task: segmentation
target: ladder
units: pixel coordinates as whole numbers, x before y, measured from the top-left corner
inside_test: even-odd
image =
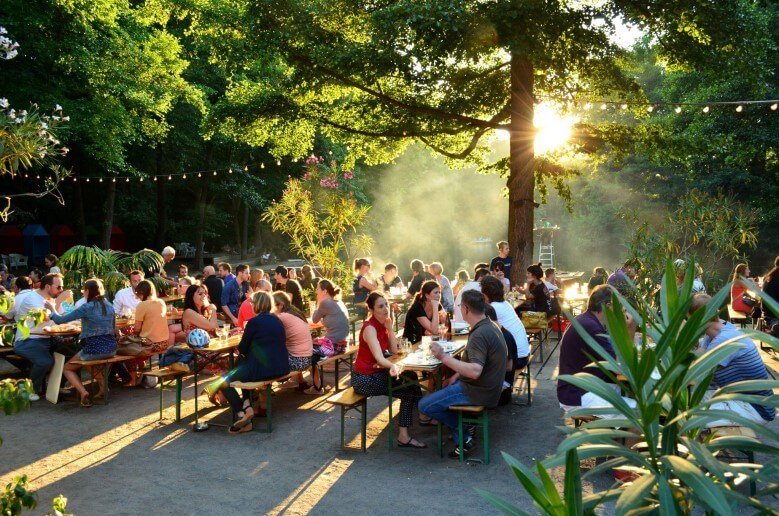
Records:
[[[544,268],[549,268],[554,267],[554,248],[550,241],[547,246],[542,243],[539,246],[539,253],[538,257],[540,263],[541,262]]]

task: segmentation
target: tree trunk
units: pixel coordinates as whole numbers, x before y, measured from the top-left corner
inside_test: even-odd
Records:
[[[533,123],[534,107],[533,82],[533,68],[531,63],[523,57],[513,54],[511,61],[511,111],[510,134],[510,172],[507,184],[509,195],[509,211],[508,240],[513,261],[510,280],[516,285],[523,282],[525,268],[529,265],[533,255],[534,193],[535,180],[534,171],[534,141],[535,131]]]
[[[107,183],[107,189],[105,202],[104,217],[103,221],[100,245],[103,249],[110,249],[110,245],[114,214],[116,188],[116,184],[113,180]]]
[[[166,187],[165,181],[158,180],[156,183],[156,198],[157,226],[155,234],[154,243],[156,249],[161,249],[167,245],[166,238],[168,217],[167,210]],[[161,143],[156,148],[156,152],[155,175],[162,175],[162,157],[163,155]]]
[[[76,239],[76,243],[83,245],[88,245],[87,237],[82,188],[80,181],[76,181],[73,186],[74,190],[75,218],[76,228],[75,227]]]
[[[241,255],[242,260],[246,258],[248,253],[248,244],[249,222],[249,207],[248,202],[244,200],[243,220],[242,225]]]
[[[203,244],[203,237],[205,224],[206,204],[206,189],[205,185],[201,184],[198,193],[197,209],[198,217],[198,222],[196,227],[195,248],[195,266],[199,271],[204,267]]]

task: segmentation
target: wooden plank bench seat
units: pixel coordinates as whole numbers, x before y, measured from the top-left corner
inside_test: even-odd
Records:
[[[750,428],[742,426],[735,425],[733,426],[723,426],[710,428],[711,435],[713,439],[731,436],[745,437],[757,440],[757,435],[755,431]],[[750,449],[737,449],[732,450],[742,455],[742,457],[730,457],[725,461],[735,465],[743,466],[752,468],[756,466],[754,452]],[[756,492],[756,480],[750,480],[750,496],[754,496]],[[739,460],[746,460],[747,464],[740,464]]]
[[[180,419],[182,392],[182,378],[192,375],[192,373],[179,370],[172,370],[166,367],[154,370],[144,371],[142,375],[157,378],[160,391],[159,420],[162,420],[163,406],[163,393],[167,383],[169,386],[171,382],[175,382],[175,421],[179,423]]]
[[[728,312],[729,318],[731,323],[735,324],[739,324],[741,327],[745,327],[748,321],[748,317],[743,313],[737,311],[733,308],[731,304],[728,304]]]
[[[326,401],[329,403],[340,407],[341,448],[345,448],[345,420],[349,411],[353,410],[360,413],[361,431],[361,449],[364,454],[366,452],[367,430],[367,396],[355,392],[353,387],[348,388],[329,397]]]
[[[288,379],[292,376],[292,373],[273,378],[266,380],[254,382],[231,382],[230,386],[234,388],[239,388],[242,390],[249,390],[261,392],[264,392],[266,399],[266,433],[272,433],[272,394],[273,392],[272,387],[273,383],[282,382]]]
[[[489,421],[489,412],[486,407],[478,405],[454,405],[448,407],[448,410],[456,412],[458,416],[458,434],[459,440],[458,447],[460,451],[459,456],[459,462],[465,462],[464,442],[465,438],[464,434],[465,428],[465,424],[477,425],[482,427],[483,454],[483,460],[484,464],[489,464],[490,460]],[[442,450],[442,441],[438,445]],[[440,441],[444,438],[441,433]]]
[[[318,362],[317,367],[319,370],[320,381],[324,386],[324,367],[332,364],[334,369],[334,381],[336,393],[340,391],[340,368],[341,364],[346,364],[350,373],[352,372],[354,358],[360,346],[352,345],[354,346],[347,346],[346,350],[341,354],[331,356],[323,359]]]
[[[103,375],[105,396],[103,404],[108,404],[109,392],[109,383],[108,379],[110,367],[114,364],[136,359],[136,357],[118,355],[110,358],[90,361],[78,360],[71,360],[70,363],[79,365],[86,369],[88,373],[92,378],[95,384],[98,384],[95,380],[95,368],[100,369]]]
[[[573,422],[575,428],[579,428],[582,424],[598,420],[599,418],[595,416],[591,415],[582,415],[580,416],[574,416],[571,418]]]
[[[534,355],[538,350],[539,354],[540,362],[544,362],[543,350],[543,346],[547,339],[548,333],[548,329],[537,327],[526,327],[525,329],[528,339],[536,339],[538,343],[534,349],[531,348],[531,351]]]

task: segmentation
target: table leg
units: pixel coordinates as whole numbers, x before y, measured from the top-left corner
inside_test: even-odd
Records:
[[[266,387],[266,427],[267,433],[272,433],[272,399],[271,399],[273,391],[272,390],[272,385],[269,383]]]
[[[110,369],[110,364],[104,364],[102,369],[103,369],[104,394],[104,404],[107,405],[109,401],[109,387],[108,376]],[[98,390],[99,388],[99,382],[98,384]]]
[[[443,424],[439,421],[436,426],[437,426],[438,448],[440,458],[443,458]],[[440,367],[436,373],[435,378],[436,390],[441,390],[443,372]]]
[[[391,451],[394,447],[395,442],[393,437],[394,433],[393,408],[393,387],[392,376],[388,373],[388,413],[389,417],[388,432],[388,440],[389,448]]]
[[[194,424],[196,425],[199,423],[198,418],[198,353],[194,352],[193,364],[194,372],[194,406],[195,420]]]
[[[229,370],[231,371],[234,369],[235,365],[235,355],[234,357],[235,349],[231,350],[230,351],[228,355],[228,362]]]
[[[176,381],[176,406],[175,411],[176,417],[175,421],[178,422],[180,421],[181,404],[182,386],[182,380],[181,376],[177,376]]]
[[[336,359],[334,363],[335,386],[335,391],[338,392],[340,391],[340,383],[339,379],[340,373],[340,359]]]

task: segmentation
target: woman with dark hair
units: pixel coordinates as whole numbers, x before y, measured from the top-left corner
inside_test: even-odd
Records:
[[[356,276],[353,282],[353,291],[354,297],[353,301],[359,316],[363,318],[367,315],[367,309],[365,302],[370,292],[375,291],[378,287],[377,281],[370,275],[371,264],[369,260],[365,258],[360,258],[354,260],[354,268]]]
[[[419,292],[424,281],[433,279],[432,275],[427,272],[424,262],[417,259],[411,260],[410,266],[412,273],[412,277],[409,284],[406,296],[410,298],[414,296]]]
[[[319,280],[316,275],[314,268],[311,265],[307,264],[302,266],[301,271],[301,277],[299,282],[302,288],[306,290],[310,290],[316,287]]]
[[[218,328],[218,324],[215,306],[211,305],[206,288],[199,285],[192,285],[187,290],[185,294],[182,318],[182,324],[185,340],[188,333],[195,328],[199,328],[204,330],[213,335]]]
[[[272,379],[290,373],[284,325],[273,312],[275,308],[273,298],[269,292],[260,291],[253,294],[254,310],[257,315],[248,321],[239,345],[239,362],[235,369],[224,375],[218,386],[230,404],[236,417],[236,422],[229,428],[229,433],[234,434],[252,431],[252,419],[255,415],[255,410],[252,406],[248,391],[243,392],[243,396],[239,395],[234,387],[230,386],[231,382],[255,382]],[[259,416],[264,416],[264,398],[260,394],[260,406],[257,410]]]
[[[313,323],[322,322],[326,336],[315,339],[312,360],[312,385],[305,393],[316,395],[321,393],[323,388],[319,377],[317,365],[320,360],[328,356],[341,353],[346,347],[346,341],[349,331],[349,318],[347,309],[340,299],[341,292],[329,279],[321,279],[315,290],[318,305],[311,317]]]
[[[356,393],[370,396],[387,395],[390,376],[394,377],[392,386],[401,383],[400,375],[416,382],[416,373],[408,371],[401,373],[396,365],[385,358],[384,353],[388,351],[394,354],[399,353],[399,344],[392,330],[393,326],[389,305],[385,297],[379,291],[373,291],[366,300],[370,316],[361,329],[359,339],[359,348],[354,364],[354,370],[352,374],[352,385]],[[425,444],[411,437],[408,430],[413,420],[413,411],[421,397],[421,388],[417,385],[409,385],[396,390],[393,386],[393,396],[401,400],[397,441],[400,447],[426,448]]]
[[[290,371],[297,373],[281,387],[288,388],[294,387],[305,389],[311,386],[305,384],[302,373],[310,368],[313,351],[313,343],[307,319],[291,302],[290,296],[286,292],[276,291],[273,295],[275,306],[275,313],[282,323],[286,334],[286,342]]]
[[[588,283],[588,291],[592,291],[595,287],[606,283],[608,279],[608,274],[605,268],[601,267],[595,267],[593,271],[593,275],[590,279]]]
[[[544,272],[540,263],[528,266],[526,277],[527,281],[526,304],[519,307],[517,310],[523,311],[545,312],[548,316],[552,311],[552,305],[549,291],[544,281]]]
[[[53,254],[50,254],[45,257],[44,262],[45,267],[48,269],[48,273],[61,273],[61,269],[57,266],[58,260],[57,256]]]
[[[422,284],[421,290],[417,293],[406,315],[403,336],[412,343],[420,342],[423,335],[440,335],[440,324],[445,324],[447,315],[441,303],[441,290],[439,284],[431,279]]]
[[[779,256],[777,256],[774,262],[774,267],[763,277],[762,291],[776,301],[779,301]],[[775,336],[779,336],[779,313],[774,312],[766,303],[763,303],[763,311],[768,332]]]
[[[748,278],[751,273],[749,266],[745,263],[741,263],[735,266],[732,280],[731,291],[731,306],[736,311],[747,315],[751,315],[757,302],[748,293],[748,286],[741,278],[742,276]]]
[[[81,319],[82,330],[79,336],[83,348],[66,364],[63,372],[68,381],[75,387],[80,394],[80,405],[86,408],[92,406],[88,392],[81,383],[79,372],[82,366],[74,363],[76,361],[86,361],[99,360],[113,357],[116,353],[117,345],[115,334],[115,314],[113,306],[105,298],[105,292],[102,282],[98,279],[90,279],[85,282],[82,292],[86,302],[68,314],[62,315],[57,314],[52,300],[46,300],[46,306],[52,312],[50,318],[56,325]],[[94,375],[100,388],[94,398],[104,397],[106,379],[99,375]]]

